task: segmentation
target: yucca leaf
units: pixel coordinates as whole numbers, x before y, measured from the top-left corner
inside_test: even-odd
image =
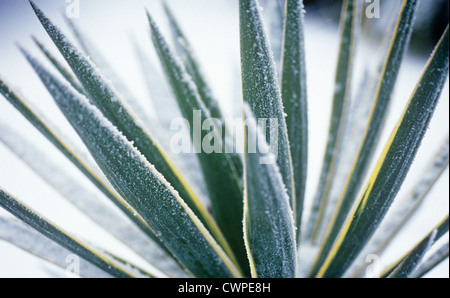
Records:
[[[61,246],[54,241],[46,237],[35,229],[21,221],[13,218],[9,219],[0,217],[0,240],[3,240],[41,259],[46,262],[48,262],[68,271],[70,263],[73,262],[73,252]],[[89,244],[93,250],[97,251],[104,256],[123,268],[130,268],[129,272],[139,277],[167,278],[167,276],[157,269],[153,267],[148,271],[141,268],[106,251],[96,248]],[[112,276],[84,259],[80,259],[77,263],[79,272],[71,272],[82,277],[95,278],[107,278]]]
[[[295,199],[295,187],[293,177],[292,161],[286,123],[276,69],[271,51],[264,28],[261,16],[259,3],[254,0],[239,0],[240,28],[241,70],[243,100],[249,104],[253,113],[258,120],[277,120],[277,126],[273,127],[268,125],[265,132],[267,142],[276,143],[278,155],[276,159],[279,168],[290,199],[292,209],[296,212]],[[271,131],[276,131],[278,135],[276,140],[270,139]]]
[[[77,48],[73,46],[61,32],[31,0],[30,2],[37,16],[51,38],[74,72],[86,91],[90,100],[129,140],[134,142],[134,144],[140,151],[164,176],[180,194],[183,199],[200,219],[208,228],[225,249],[227,246],[220,231],[213,220],[192,190],[156,141],[150,135],[126,106],[119,96],[98,71],[91,61],[84,56]]]
[[[394,214],[392,214],[392,220],[382,225],[386,226],[385,230],[379,232],[384,235],[383,240],[375,251],[375,253],[380,253],[386,247],[388,243],[394,239],[396,235],[406,224],[412,217],[422,204],[429,193],[435,184],[437,182],[448,167],[449,163],[449,143],[448,136],[443,145],[440,147],[438,152],[433,156],[433,160],[429,163],[429,167],[424,171],[420,180],[415,184],[408,197],[407,200],[402,201],[401,205],[397,207]],[[390,231],[390,234],[385,232]]]
[[[422,262],[418,267],[410,276],[410,277],[415,278],[420,278],[422,277],[432,270],[437,266],[443,261],[449,257],[449,243],[448,241],[444,244],[435,252],[429,257]]]
[[[74,19],[65,17],[68,26],[76,40],[85,54],[99,69],[102,74],[110,81],[121,97],[129,106],[130,110],[143,122],[147,129],[154,126],[154,122],[149,116],[147,109],[145,109],[140,101],[135,96],[131,90],[126,86],[121,77],[113,68],[102,53],[100,52],[78,26]]]
[[[325,258],[331,249],[334,242],[356,198],[357,193],[370,161],[379,135],[387,112],[390,99],[401,64],[403,58],[412,32],[414,16],[418,4],[416,0],[405,0],[397,20],[396,29],[392,37],[386,60],[382,70],[375,97],[363,137],[347,180],[336,206],[330,222],[328,225],[320,250],[310,275],[316,275]]]
[[[0,217],[0,239],[9,243],[41,259],[51,263],[63,269],[67,268],[66,258],[73,252],[57,244],[23,222],[13,218],[9,219]],[[79,266],[79,276],[89,278],[108,278],[112,276],[94,265],[83,259],[80,259]]]
[[[140,215],[136,216],[136,211],[115,191],[111,188],[89,167],[75,154],[73,150],[66,145],[59,136],[55,134],[45,122],[27,106],[27,105],[5,82],[0,79],[0,93],[43,135],[69,160],[109,199],[118,207],[144,232],[153,239],[159,241]]]
[[[389,278],[408,278],[413,271],[415,270],[419,263],[423,258],[424,254],[428,251],[434,241],[436,234],[437,230],[435,230],[431,233],[414,248],[402,261],[388,277]]]
[[[359,19],[359,1],[355,0],[345,0],[343,4],[340,23],[341,31],[338,60],[337,64],[331,116],[327,142],[317,191],[314,198],[313,204],[306,231],[306,236],[314,244],[317,239],[318,234],[328,202],[332,184],[335,175],[336,165],[341,149],[344,133],[346,116],[348,112],[348,108],[350,103],[352,76],[354,65],[354,57],[356,33]]]
[[[393,37],[392,37],[389,51],[378,85],[374,101],[363,138],[349,175],[332,219],[328,226],[325,238],[326,239],[320,253],[322,260],[317,262],[315,273],[323,262],[323,258],[330,250],[355,200],[361,184],[374,151],[386,116],[391,97],[398,73],[408,45],[413,27],[413,23],[416,9],[418,4],[418,0],[405,0],[398,18]]]
[[[163,2],[165,11],[168,17],[171,28],[174,36],[177,52],[177,53],[182,59],[184,63],[186,71],[191,77],[196,86],[201,99],[205,106],[209,111],[212,118],[219,119],[223,124],[225,120],[218,101],[214,96],[212,91],[202,71],[199,63],[188,40],[185,36],[175,17],[166,2]],[[234,153],[234,151],[228,154],[239,176],[242,176],[243,168],[242,161],[239,155]]]
[[[346,224],[330,253],[318,273],[318,277],[336,277],[342,275],[373,234],[390,207],[407,174],[420,145],[439,99],[448,74],[449,60],[448,27],[436,47],[416,88],[412,95],[406,108],[387,143],[367,184],[349,220]]]
[[[194,275],[200,277],[226,277],[239,276],[237,269],[201,222],[181,198],[178,193],[144,156],[101,113],[97,108],[89,103],[87,99],[71,90],[68,86],[63,84],[49,73],[36,61],[28,57],[35,70],[61,110],[79,135],[95,160],[113,186],[144,219],[152,229],[155,234],[170,252]]]
[[[275,0],[273,1],[267,1],[264,3],[263,18],[268,29],[269,40],[273,54],[277,72],[281,76],[282,70],[283,44],[285,17],[286,0]]]
[[[396,278],[408,278],[417,267],[422,259],[424,255],[433,244],[449,230],[449,216],[447,215],[440,223],[417,244],[407,253],[396,262],[392,265],[383,273],[382,273],[381,277]]]
[[[294,278],[296,273],[296,246],[294,222],[288,196],[278,168],[277,163],[262,163],[261,158],[271,158],[262,152],[268,152],[268,145],[263,142],[263,136],[249,108],[247,108],[245,123],[246,128],[245,141],[244,189],[244,237],[252,271],[252,277],[271,278]],[[254,153],[249,151],[249,143],[259,143]]]
[[[59,228],[35,212],[25,205],[18,201],[0,188],[0,206],[7,210],[21,220],[28,224],[41,233],[55,242],[90,262],[111,275],[117,277],[125,278],[136,277],[135,275],[107,258],[98,251],[96,251]]]
[[[243,208],[242,195],[242,181],[229,154],[213,152],[209,154],[202,150],[202,139],[207,138],[207,135],[215,134],[215,141],[219,142],[223,151],[223,139],[218,134],[217,127],[205,130],[202,124],[204,119],[211,119],[210,112],[202,101],[196,86],[182,64],[173,54],[149,13],[147,13],[151,30],[151,37],[160,59],[170,85],[174,93],[183,116],[193,128],[191,135],[194,151],[197,155],[207,187],[214,217],[229,243],[240,265],[246,267],[248,262],[242,239],[242,212]],[[203,127],[202,132],[196,132],[195,128],[196,124]]]
[[[163,250],[154,242],[132,222],[121,216],[111,208],[112,206],[103,201],[96,192],[92,192],[76,180],[73,176],[58,165],[43,152],[39,150],[35,144],[29,142],[9,126],[4,124],[0,120],[0,142],[4,144],[14,154],[22,160],[48,184],[94,222],[106,230],[141,256],[151,264],[155,265],[163,271],[171,276],[180,277],[184,276],[182,271],[178,264]]]
[[[399,2],[393,6],[398,6],[397,10],[392,8],[387,16],[387,12],[383,12],[384,24],[381,35],[382,40],[378,50],[378,55],[374,58],[374,53],[369,51],[361,59],[366,60],[364,69],[362,75],[357,78],[358,84],[354,94],[346,117],[345,124],[344,139],[341,151],[336,162],[336,166],[335,174],[330,192],[330,199],[327,205],[324,218],[331,219],[336,211],[341,193],[345,185],[348,176],[352,169],[352,164],[357,153],[364,134],[368,119],[370,115],[373,102],[377,89],[380,76],[384,66],[387,54],[390,48],[391,35],[391,31],[397,20],[398,13],[402,3]],[[328,224],[322,224],[317,238],[322,239]],[[360,30],[364,31],[364,24]]]
[[[103,253],[109,257],[118,264],[126,268],[130,268],[129,270],[136,273],[139,276],[145,277],[160,278],[169,278],[169,276],[163,275],[155,275],[155,273],[150,273],[125,259],[115,254],[108,251],[103,251]]]
[[[118,89],[120,94],[127,99],[132,99],[127,103],[135,102],[136,100],[131,93],[127,87],[123,84],[123,80],[119,78],[119,75],[113,69],[110,64],[102,54],[79,28],[76,23],[74,19],[65,17],[63,19],[65,20],[69,28],[76,40],[82,51],[100,70],[104,76],[113,82],[114,87]]]
[[[210,206],[204,179],[198,160],[197,156],[189,153],[178,153],[171,150],[172,139],[170,137],[169,129],[174,130],[172,120],[182,118],[181,111],[177,108],[173,108],[178,106],[177,102],[167,83],[163,75],[159,73],[149,56],[139,44],[134,40],[135,49],[141,66],[142,73],[145,78],[147,89],[151,99],[151,105],[155,107],[155,111],[159,111],[156,116],[158,129],[152,129],[152,132],[156,132],[156,136],[166,151],[173,162],[182,173],[190,173],[184,176],[199,198],[205,206]]]
[[[302,221],[303,207],[303,203],[305,194],[308,160],[308,124],[307,101],[307,88],[304,35],[303,30],[304,25],[303,20],[303,1],[299,0],[286,0],[286,16],[284,37],[281,88],[282,98],[286,115],[286,123],[291,151],[295,186],[296,212],[295,210],[296,217],[297,235],[300,235],[300,225]]]
[[[387,10],[382,12],[384,21],[379,35],[381,36],[380,44],[374,57],[375,52],[366,50],[362,51],[363,55],[360,59],[366,62],[362,74],[354,79],[358,85],[353,96],[346,118],[345,124],[344,139],[341,151],[337,160],[335,173],[330,194],[330,201],[328,204],[325,218],[330,219],[337,208],[339,198],[344,187],[348,176],[352,168],[352,164],[357,153],[364,134],[368,119],[370,115],[373,102],[378,86],[378,82],[384,67],[387,55],[391,46],[392,28],[396,25],[402,3],[386,3],[389,7],[389,13]],[[363,22],[360,31],[367,31],[364,27],[368,25],[370,27],[377,23],[376,18],[371,21]],[[322,225],[318,237],[322,238],[328,225]]]
[[[384,220],[377,230],[365,249],[359,255],[365,255],[372,254],[381,255],[386,248],[401,230],[408,223],[427,197],[427,195],[448,167],[449,163],[448,135],[447,138],[443,144],[428,163],[428,167],[423,172],[418,182],[414,184],[413,188],[405,199],[400,202],[395,210],[391,210],[390,216]],[[362,264],[355,272],[353,275],[359,274],[364,268],[366,264]]]
[[[364,133],[367,119],[370,113],[374,91],[376,84],[373,79],[373,74],[366,69],[361,77],[359,85],[346,117],[346,121],[342,149],[335,164],[335,175],[330,189],[329,198],[323,218],[327,220],[331,219],[337,207],[340,194],[346,182],[346,178],[350,172],[353,160]],[[320,239],[318,243],[322,240],[326,230],[328,221],[318,228],[316,239]]]
[[[74,88],[81,94],[85,94],[85,92],[83,88],[71,71],[68,70],[57,58],[53,56],[50,52],[36,37],[32,36],[32,38],[34,42],[41,51],[52,64],[59,72],[72,86]]]

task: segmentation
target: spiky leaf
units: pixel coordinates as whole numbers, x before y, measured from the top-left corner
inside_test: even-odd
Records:
[[[239,272],[204,226],[175,190],[145,157],[101,113],[82,96],[77,94],[50,74],[36,61],[29,57],[30,62],[59,107],[81,138],[95,160],[113,186],[122,196],[143,218],[151,228],[153,232],[176,258],[193,274],[200,277],[224,277],[239,276]]]
[[[277,165],[273,157],[268,154],[268,146],[263,140],[263,134],[259,129],[256,121],[250,111],[246,108],[246,115],[245,124],[246,128],[245,141],[246,146],[245,150],[244,179],[245,183],[244,198],[244,235],[253,277],[270,278],[295,277],[296,271],[296,247],[294,222],[288,196]],[[251,152],[252,143],[257,144],[255,152]],[[264,159],[270,159],[266,163]]]
[[[62,33],[33,2],[30,2],[35,12],[41,23],[85,89],[90,100],[129,140],[134,142],[134,144],[148,160],[152,162],[180,194],[188,205],[222,244],[226,248],[221,233],[208,213],[195,194],[156,141],[149,134],[127,107],[114,89],[105,79],[89,59],[70,42]]]
[[[399,71],[403,59],[408,45],[413,27],[413,23],[416,9],[418,4],[418,0],[405,0],[398,18],[393,36],[391,42],[388,55],[385,62],[377,88],[375,97],[369,117],[363,139],[357,153],[349,175],[337,205],[331,221],[328,226],[326,234],[324,238],[326,239],[322,246],[312,274],[315,274],[319,268],[323,263],[325,257],[330,250],[337,236],[343,225],[360,189],[361,185],[377,143],[387,112],[393,90]]]
[[[260,7],[257,1],[253,0],[239,0],[240,24],[241,69],[243,101],[249,104],[253,113],[258,120],[266,120],[273,119],[277,121],[277,125],[268,125],[265,132],[267,142],[271,144],[276,143],[277,148],[277,163],[280,169],[283,180],[289,196],[292,208],[295,213],[295,187],[293,179],[293,174],[291,154],[284,112],[276,70],[271,49],[266,35],[261,17]],[[278,137],[275,140],[271,139],[271,130],[276,132]]]
[[[223,154],[224,146],[222,135],[222,128],[219,119],[212,118],[210,112],[201,99],[196,86],[189,74],[168,46],[157,25],[148,12],[148,17],[152,35],[152,40],[159,56],[164,70],[180,108],[182,114],[192,128],[191,138],[193,145],[193,150],[197,155],[209,193],[213,214],[230,245],[239,263],[246,268],[247,259],[242,239],[242,212],[243,208],[242,195],[242,184],[240,175],[234,164],[230,154]],[[221,149],[217,152],[206,153],[203,149],[203,141],[212,138],[213,142],[217,142]],[[212,120],[212,127],[204,127],[204,119]]]
[[[370,238],[387,212],[398,192],[407,174],[427,129],[439,99],[448,74],[449,62],[448,27],[436,47],[418,84],[409,102],[384,149],[357,205],[318,274],[323,277],[341,276]]]
[[[336,169],[336,165],[341,149],[344,133],[345,125],[345,121],[348,111],[349,103],[350,105],[352,76],[354,65],[354,57],[356,33],[359,13],[358,12],[359,3],[355,0],[347,0],[343,2],[340,25],[341,27],[341,32],[338,61],[337,65],[335,81],[335,88],[333,98],[332,109],[327,142],[317,191],[314,200],[306,232],[306,236],[311,239],[312,244],[316,241],[328,201]]]
[[[31,226],[42,234],[90,262],[113,276],[124,278],[136,277],[135,275],[112,261],[107,259],[101,252],[97,251],[83,243],[44,218],[22,203],[7,193],[2,189],[0,189],[0,206],[4,208],[18,218]]]
[[[282,98],[286,115],[286,123],[291,151],[295,188],[296,225],[298,236],[300,233],[300,225],[302,220],[303,208],[303,203],[305,194],[308,162],[308,135],[307,90],[304,34],[303,29],[304,25],[303,20],[303,1],[299,0],[287,0],[286,5],[286,14],[284,38],[282,68],[281,88]]]

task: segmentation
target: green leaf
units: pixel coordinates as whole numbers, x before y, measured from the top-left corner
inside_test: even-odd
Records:
[[[81,94],[85,94],[85,92],[83,88],[71,71],[68,70],[57,58],[53,56],[50,52],[36,37],[32,36],[33,41],[45,56],[59,72],[72,86],[75,89]]]
[[[266,139],[271,143],[277,143],[278,149],[277,163],[280,169],[290,200],[292,209],[296,212],[295,199],[295,187],[293,177],[293,172],[291,154],[285,118],[276,69],[274,64],[272,52],[265,33],[261,17],[259,4],[254,0],[239,0],[240,22],[241,69],[243,100],[249,104],[253,113],[258,120],[277,120],[277,126],[268,125],[265,131]],[[274,140],[270,138],[271,132],[276,132],[279,137]]]
[[[233,263],[224,252],[198,218],[182,199],[178,193],[156,169],[110,121],[106,119],[96,107],[90,104],[86,98],[72,91],[68,86],[63,84],[49,73],[34,59],[27,57],[60,109],[72,125],[105,175],[114,187],[131,206],[141,215],[168,250],[194,275],[200,277],[225,277],[240,276]]]
[[[448,137],[444,143],[439,149],[437,153],[433,156],[433,160],[429,163],[429,167],[423,171],[420,181],[414,184],[413,188],[409,193],[407,200],[402,201],[400,205],[396,208],[395,212],[392,216],[393,220],[386,222],[386,227],[383,235],[384,240],[376,250],[375,253],[379,253],[394,239],[397,234],[408,222],[423,203],[425,199],[435,184],[437,182],[448,167],[449,163],[449,142]],[[385,232],[390,231],[390,234]]]
[[[106,272],[116,277],[124,278],[137,277],[132,273],[125,269],[111,260],[107,259],[101,252],[97,251],[78,240],[41,216],[22,203],[17,200],[0,188],[0,206],[44,235],[62,246],[95,265]]]
[[[339,209],[337,207],[341,192],[344,189],[347,177],[351,171],[354,159],[357,154],[364,135],[368,119],[370,115],[374,98],[377,91],[379,79],[381,75],[391,43],[392,29],[397,22],[397,18],[402,2],[389,4],[389,11],[383,12],[384,23],[379,34],[381,36],[380,43],[375,56],[373,51],[364,51],[363,57],[360,58],[364,63],[363,73],[355,79],[355,83],[358,84],[351,101],[345,122],[344,141],[336,163],[335,175],[333,181],[330,192],[330,199],[327,205],[325,217],[328,220],[332,218],[334,212]],[[322,223],[318,236],[321,240],[328,225]],[[377,19],[372,19],[369,23],[370,30],[380,30],[371,27],[378,25]],[[367,33],[367,22],[360,28]],[[379,144],[380,138],[376,143]]]
[[[73,150],[66,145],[59,136],[55,134],[45,122],[35,113],[30,109],[27,105],[5,82],[0,79],[0,93],[43,135],[70,161],[109,199],[133,221],[144,232],[153,239],[158,241],[149,227],[142,218],[141,216],[135,216],[136,213],[126,201],[112,189],[84,162],[75,154]]]
[[[448,61],[449,50],[448,27],[436,47],[416,88],[410,100],[383,151],[357,205],[320,270],[319,269],[318,277],[334,277],[341,276],[376,230],[387,212],[398,192],[407,174],[421,143],[440,97],[443,87],[448,75],[449,59]]]
[[[244,237],[252,271],[252,277],[269,278],[294,278],[296,273],[296,247],[294,222],[288,196],[277,165],[272,156],[263,153],[268,151],[268,145],[260,140],[265,137],[258,128],[256,121],[248,108],[246,112],[245,127],[246,125],[244,177],[245,184],[244,199]],[[257,143],[255,152],[251,152],[250,148]],[[268,163],[262,159],[269,159]]]
[[[374,101],[372,107],[362,141],[355,158],[349,175],[330,222],[325,233],[324,240],[312,271],[311,276],[317,273],[325,258],[330,251],[334,242],[344,223],[359,191],[368,166],[376,146],[376,141],[378,138],[382,128],[397,76],[408,45],[413,27],[413,23],[415,12],[417,8],[418,1],[414,0],[405,0],[398,18],[391,41],[388,53],[377,88]]]
[[[126,85],[119,74],[115,71],[104,55],[99,51],[77,25],[75,19],[64,17],[70,30],[86,56],[98,67],[100,72],[107,78],[116,89],[125,102],[129,105],[129,110],[138,117],[148,129],[153,126],[153,122],[146,110],[143,106],[141,102]]]
[[[436,229],[431,233],[414,248],[401,262],[395,269],[387,278],[408,278],[411,274],[416,268],[423,258],[425,254],[429,249],[434,241],[436,234]]]
[[[114,206],[103,200],[97,192],[90,191],[86,186],[79,182],[76,178],[50,158],[33,143],[29,142],[10,126],[4,124],[0,120],[0,141],[25,163],[57,192],[85,215],[134,251],[150,263],[159,268],[158,270],[174,277],[185,277],[179,265],[175,262],[166,251],[161,249],[159,241],[156,243],[152,240],[132,222],[125,218],[113,208]]]
[[[184,176],[189,184],[205,206],[209,206],[210,204],[202,171],[197,156],[193,154],[180,152],[172,151],[171,146],[173,131],[171,135],[169,130],[173,124],[172,120],[182,118],[181,111],[177,108],[178,104],[163,74],[158,72],[153,62],[144,48],[138,43],[136,39],[133,39],[134,46],[141,68],[142,74],[145,79],[147,89],[150,96],[151,104],[158,113],[155,116],[156,122],[152,127],[151,133],[156,133],[156,137],[160,142],[177,168],[183,173],[190,173]]]
[[[422,277],[432,270],[437,266],[443,261],[449,257],[449,243],[448,241],[444,244],[435,252],[429,257],[422,262],[418,267],[412,274],[410,277],[415,278],[420,278]]]
[[[281,90],[284,109],[287,115],[286,119],[286,123],[291,151],[294,175],[296,207],[296,213],[297,239],[299,239],[303,210],[303,204],[305,192],[307,176],[308,158],[308,124],[307,101],[307,89],[304,34],[303,31],[304,26],[303,5],[303,1],[299,0],[288,0],[286,3],[286,16],[284,37],[281,86]]]
[[[190,45],[181,28],[177,22],[175,17],[166,2],[163,2],[165,11],[168,17],[171,28],[173,33],[177,51],[177,53],[182,59],[184,63],[186,72],[190,75],[197,88],[197,90],[202,102],[209,111],[211,117],[214,118],[219,119],[223,125],[225,120],[218,101],[214,96],[212,91],[202,71],[199,63]],[[243,168],[242,161],[239,155],[234,153],[234,151],[228,154],[239,176],[242,177]]]
[[[188,122],[192,128],[191,139],[200,164],[209,194],[214,217],[227,240],[243,270],[247,270],[248,262],[243,241],[243,233],[242,224],[243,208],[242,195],[243,191],[241,179],[232,159],[229,154],[218,152],[207,153],[202,150],[203,140],[212,134],[223,150],[223,140],[218,130],[222,131],[219,123],[215,120],[213,128],[205,130],[203,120],[212,119],[209,111],[201,99],[196,86],[182,64],[173,54],[152,18],[148,13],[149,24],[151,29],[152,40],[157,51],[167,78],[175,96],[183,116]],[[196,125],[202,130],[199,134],[196,130]]]
[[[265,22],[266,28],[268,28],[269,43],[270,43],[273,54],[277,72],[281,75],[282,62],[283,56],[283,38],[284,34],[285,14],[286,0],[276,0],[272,1],[265,1],[265,3],[262,3],[263,7],[263,18]]]
[[[344,135],[346,115],[347,115],[351,96],[352,75],[354,64],[353,60],[355,48],[356,31],[359,19],[359,2],[356,0],[346,0],[343,4],[340,24],[341,32],[339,51],[335,81],[335,86],[329,130],[327,144],[324,157],[317,191],[314,199],[310,217],[306,232],[306,237],[310,239],[313,244],[316,242],[318,234],[328,202],[331,189],[335,175],[336,166],[341,149]]]
[[[394,210],[390,210],[390,216],[384,220],[377,230],[365,249],[359,255],[365,255],[372,254],[381,255],[383,252],[413,217],[415,213],[419,210],[427,197],[430,191],[448,167],[449,163],[449,142],[448,137],[428,163],[428,167],[423,171],[419,181],[413,184],[413,188],[408,192],[408,196],[401,201]],[[353,275],[361,273],[367,264],[361,264],[361,266],[357,269]]]
[[[383,273],[382,273],[381,277],[396,278],[406,278],[410,276],[417,267],[422,259],[424,255],[433,244],[442,236],[449,231],[449,216],[447,215],[436,227],[407,253],[396,262],[392,265]]]
[[[98,71],[91,61],[72,45],[64,35],[60,31],[44,14],[33,2],[30,2],[37,16],[49,35],[64,57],[83,86],[93,104],[126,136],[155,167],[180,194],[183,199],[217,239],[226,250],[227,244],[222,235],[220,230],[192,190],[159,145],[149,134],[132,113],[125,105],[119,96]]]
[[[0,240],[5,241],[45,261],[55,265],[63,269],[67,268],[66,258],[73,252],[59,245],[55,242],[49,239],[25,223],[14,218],[8,219],[0,217]],[[87,261],[80,259],[78,276],[89,278],[109,278],[112,276],[96,266]]]

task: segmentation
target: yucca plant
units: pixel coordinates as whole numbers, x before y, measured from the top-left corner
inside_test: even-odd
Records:
[[[381,56],[374,70],[367,70],[363,76],[356,76],[356,48],[365,10],[362,0],[344,0],[342,8],[337,66],[324,71],[335,71],[335,81],[327,141],[316,194],[308,199],[306,192],[309,169],[318,165],[308,162],[308,101],[303,4],[301,0],[269,1],[267,10],[271,16],[271,34],[266,33],[262,11],[257,0],[239,0],[234,3],[239,7],[242,116],[237,126],[230,125],[211,89],[183,29],[167,4],[162,2],[173,34],[173,42],[168,42],[149,11],[147,15],[152,40],[164,75],[164,81],[148,59],[146,49],[135,43],[137,54],[154,98],[154,117],[148,117],[144,109],[72,20],[67,20],[77,43],[73,42],[30,0],[31,7],[50,38],[64,59],[54,55],[45,43],[33,37],[34,42],[51,65],[52,69],[19,45],[19,48],[83,143],[85,148],[70,144],[63,135],[4,80],[0,78],[0,93],[84,175],[109,201],[97,199],[99,195],[74,179],[50,159],[41,154],[38,144],[30,144],[11,129],[11,124],[0,124],[0,140],[80,210],[140,257],[138,262],[114,253],[112,247],[100,247],[64,230],[33,210],[4,189],[0,188],[0,205],[19,219],[0,217],[0,238],[63,268],[67,267],[67,256],[82,257],[75,273],[85,277],[252,277],[279,278],[304,277],[365,277],[375,258],[387,255],[386,249],[407,225],[421,225],[420,220],[410,220],[423,203],[427,195],[448,167],[448,139],[436,148],[410,194],[404,198],[396,198],[422,142],[447,80],[449,47],[448,27],[435,47],[405,108],[380,154],[377,151],[401,66],[407,51],[419,0],[404,0],[391,25],[386,26]],[[448,242],[441,239],[449,230],[448,216],[436,219],[435,227],[417,243],[375,276],[381,277],[421,277],[448,257]],[[168,141],[169,125],[177,118],[182,131]],[[163,90],[164,84],[170,87],[170,93]],[[91,156],[82,155],[86,148]],[[169,104],[176,101],[178,109]],[[197,154],[182,154],[190,150]],[[311,201],[311,209],[304,207]]]

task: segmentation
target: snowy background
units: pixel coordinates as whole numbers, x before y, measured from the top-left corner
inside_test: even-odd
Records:
[[[198,56],[206,76],[226,115],[235,116],[240,103],[239,84],[239,22],[237,0],[172,0],[168,1]],[[159,0],[139,0],[127,1],[113,0],[80,0],[80,18],[75,21],[94,43],[133,92],[151,110],[145,83],[131,42],[134,38],[153,55],[144,7],[149,10],[168,38],[170,33]],[[30,38],[31,33],[48,46],[53,53],[57,53],[33,12],[28,2],[24,0],[0,0],[0,76],[22,94],[76,143],[81,144],[72,130],[31,68],[15,46],[16,41],[36,56],[42,57]],[[305,31],[308,78],[310,133],[310,155],[306,210],[310,206],[319,173],[327,133],[337,52],[338,28],[334,18],[315,18],[306,7],[306,27]],[[125,254],[134,260],[138,258],[76,210],[7,148],[0,143],[0,186],[70,232],[80,235],[119,254]],[[415,219],[415,223],[392,247],[392,260],[383,260],[388,264],[420,239],[448,213],[449,207],[448,169],[430,194],[423,208]],[[47,264],[5,242],[0,241],[0,277],[33,277],[64,276],[60,269]],[[4,99],[0,97],[0,123],[6,123],[35,144],[53,160],[92,190],[96,191],[77,170]],[[410,53],[400,72],[394,100],[376,156],[382,148],[411,94],[426,62],[427,56]],[[449,123],[448,82],[429,130],[406,182],[399,195],[405,194],[426,165],[426,161],[435,148],[442,143],[448,131]],[[47,15],[68,33],[63,14],[68,4],[63,0],[42,0],[36,2]],[[428,276],[448,277],[448,259]],[[377,55],[373,40],[369,40],[359,48]],[[427,14],[426,7],[422,7],[421,14]],[[10,216],[1,209],[0,216]]]

